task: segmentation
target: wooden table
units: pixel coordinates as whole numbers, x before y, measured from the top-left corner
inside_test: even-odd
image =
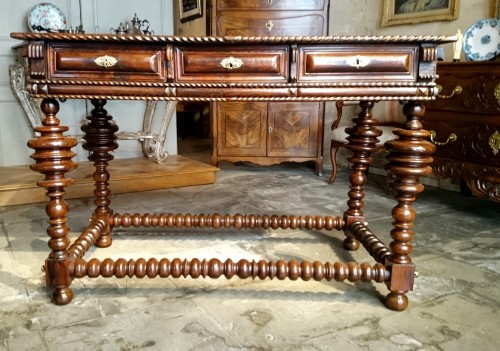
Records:
[[[386,299],[387,306],[394,310],[405,310],[408,304],[407,292],[413,289],[415,267],[410,258],[415,214],[412,204],[423,189],[418,177],[430,174],[434,145],[426,140],[430,134],[422,129],[423,101],[434,99],[437,93],[436,82],[437,45],[456,40],[452,37],[280,37],[251,38],[235,37],[191,37],[66,34],[13,33],[11,37],[26,41],[16,48],[28,62],[26,89],[33,97],[42,98],[41,109],[45,115],[42,125],[35,130],[41,135],[27,144],[34,149],[32,169],[46,175],[37,185],[47,188],[49,225],[48,229],[50,253],[45,263],[46,282],[54,290],[52,296],[55,303],[63,305],[72,301],[71,281],[76,278],[115,277],[220,277],[261,278],[378,282],[385,283],[390,291]],[[114,157],[110,153],[118,147],[115,134],[118,129],[104,108],[107,99],[192,101],[360,101],[362,111],[348,130],[348,148],[352,151],[350,184],[347,206],[342,215],[282,215],[224,214],[201,215],[163,213],[135,215],[121,214],[110,209],[110,200],[108,164]],[[335,230],[345,232],[344,248],[356,251],[361,243],[374,259],[374,263],[246,260],[193,259],[169,258],[84,260],[85,254],[93,243],[102,248],[112,245],[112,228],[131,227],[206,227],[221,230],[225,228]],[[393,130],[398,138],[388,143],[388,170],[394,177],[395,206],[392,212],[394,227],[391,232],[392,241],[388,247],[369,229],[363,211],[365,172],[372,160],[370,156],[381,133],[371,112],[374,103],[380,100],[405,100],[404,113],[407,119],[402,128]],[[73,182],[64,175],[78,165],[72,161],[75,140],[64,135],[69,128],[60,124],[56,115],[59,109],[57,99],[90,99],[95,108],[84,127],[84,148],[90,151],[89,160],[95,164],[95,209],[90,223],[74,243],[68,240],[68,207],[64,199],[65,189]],[[325,183],[325,191],[332,190]]]

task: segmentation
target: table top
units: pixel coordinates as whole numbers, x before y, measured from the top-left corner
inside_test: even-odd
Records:
[[[61,33],[12,33],[10,37],[25,41],[15,47],[19,56],[28,60],[27,91],[36,97],[125,99],[193,101],[316,101],[339,100],[432,100],[438,92],[435,88],[437,56],[437,46],[456,40],[454,36],[366,36],[226,37],[139,36],[135,35]]]

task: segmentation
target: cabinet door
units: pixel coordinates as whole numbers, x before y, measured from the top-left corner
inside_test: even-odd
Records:
[[[218,156],[266,156],[266,137],[267,115],[267,102],[253,103],[233,103],[217,103],[217,109],[216,118],[218,118],[217,125],[217,131],[218,135],[217,140]]]
[[[281,157],[315,157],[318,152],[318,139],[321,131],[319,118],[320,112],[320,102],[314,102],[306,103],[300,102],[292,103],[270,103],[268,110],[269,125],[268,140],[268,156]]]

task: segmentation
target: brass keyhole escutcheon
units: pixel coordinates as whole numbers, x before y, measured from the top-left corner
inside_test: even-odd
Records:
[[[229,57],[224,59],[220,62],[220,64],[221,66],[227,69],[231,70],[240,68],[243,64],[243,61],[240,59],[233,57]]]
[[[113,57],[108,55],[104,55],[104,56],[97,57],[94,61],[98,66],[107,68],[115,66],[118,61],[117,59]]]
[[[369,58],[360,55],[356,55],[358,56],[351,57],[347,59],[347,64],[352,67],[354,67],[357,69],[364,67],[365,67],[369,64],[370,60]]]
[[[500,134],[496,130],[490,137],[488,141],[489,145],[491,148],[494,155],[496,155],[499,153],[500,149]]]
[[[274,25],[272,21],[273,20],[267,20],[265,26],[268,30],[269,31],[271,31]]]

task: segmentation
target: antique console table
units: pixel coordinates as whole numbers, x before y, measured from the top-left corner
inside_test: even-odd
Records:
[[[45,116],[40,127],[35,128],[39,136],[29,141],[28,146],[34,149],[32,169],[45,175],[38,185],[47,188],[49,225],[48,229],[50,253],[44,265],[47,283],[54,290],[52,296],[55,304],[69,304],[73,296],[70,286],[74,278],[117,277],[225,277],[317,280],[356,281],[385,283],[390,291],[386,299],[387,306],[394,310],[404,310],[408,304],[406,293],[412,290],[415,268],[410,258],[415,214],[412,204],[423,189],[418,177],[432,173],[430,165],[436,147],[428,141],[429,133],[422,129],[423,102],[434,98],[437,93],[436,78],[437,45],[453,41],[454,37],[213,37],[132,36],[119,35],[12,33],[11,37],[26,41],[16,48],[28,61],[26,89],[34,98],[42,98],[41,109]],[[104,108],[107,99],[135,100],[208,101],[360,101],[362,111],[348,130],[348,148],[352,151],[350,184],[346,208],[340,216],[327,215],[249,214],[122,214],[111,209],[107,165],[113,158],[111,152],[117,148],[116,133],[118,129]],[[208,259],[156,258],[85,260],[84,256],[92,244],[103,248],[112,245],[112,228],[139,227],[194,228],[283,229],[336,230],[345,232],[344,249],[357,250],[361,243],[374,259],[374,263],[302,261],[230,260]],[[389,152],[387,169],[394,175],[395,206],[392,211],[393,225],[390,245],[386,246],[369,228],[363,212],[366,176],[365,171],[372,160],[370,156],[381,133],[371,112],[374,103],[380,100],[405,100],[404,113],[407,119],[402,128],[393,131],[399,137],[385,145]],[[60,124],[57,116],[59,99],[90,99],[95,108],[84,127],[84,148],[90,151],[89,159],[95,164],[95,208],[89,225],[72,244],[68,238],[68,207],[64,200],[65,188],[73,182],[64,175],[78,165],[72,161],[75,140],[64,135],[68,128]]]

